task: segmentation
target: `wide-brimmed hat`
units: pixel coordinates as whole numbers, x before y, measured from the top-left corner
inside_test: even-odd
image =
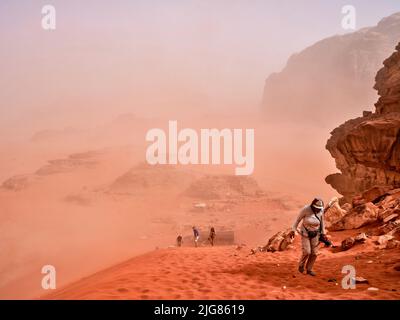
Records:
[[[311,206],[314,208],[321,210],[324,209],[324,204],[323,200],[319,198],[315,198],[312,202]]]

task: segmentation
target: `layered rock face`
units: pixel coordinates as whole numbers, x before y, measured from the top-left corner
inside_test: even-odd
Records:
[[[271,121],[287,121],[291,122],[306,121],[313,125],[326,126],[335,126],[349,118],[357,115],[366,106],[371,106],[376,100],[376,95],[374,91],[369,89],[373,86],[376,73],[381,67],[382,61],[390,55],[400,38],[400,12],[383,19],[377,26],[344,35],[334,36],[320,41],[299,53],[292,56],[288,61],[286,66],[281,72],[273,74],[267,78],[264,89],[263,102],[263,108]]]
[[[384,66],[377,74],[375,88],[380,96],[379,101],[375,104],[376,108],[375,113],[365,112],[364,116],[347,122],[333,130],[331,137],[328,141],[326,147],[335,159],[337,168],[342,172],[330,175],[326,178],[326,182],[344,196],[343,202],[351,202],[355,196],[360,195],[367,201],[372,201],[389,190],[400,187],[400,43],[392,56],[384,61]]]

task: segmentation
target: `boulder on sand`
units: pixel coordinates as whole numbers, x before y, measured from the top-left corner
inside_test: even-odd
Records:
[[[366,242],[368,238],[366,234],[364,233],[360,233],[355,237],[349,237],[343,240],[341,245],[341,249],[344,251],[348,250],[358,243],[364,243]]]
[[[383,235],[378,238],[377,243],[382,246],[386,246],[389,240],[392,240],[394,237],[391,235],[390,235],[386,234],[388,235]]]
[[[350,237],[346,238],[346,239],[342,241],[341,248],[344,251],[348,250],[352,247],[353,247],[355,243],[356,243],[355,238],[351,237]]]
[[[368,238],[366,234],[365,233],[361,233],[359,234],[355,237],[355,241],[360,243],[364,243]]]
[[[281,231],[277,233],[269,239],[268,243],[265,247],[266,251],[271,252],[279,251],[283,251],[287,249],[290,244],[293,243],[294,237],[291,237],[291,232],[292,230],[293,229],[289,228],[284,231]]]

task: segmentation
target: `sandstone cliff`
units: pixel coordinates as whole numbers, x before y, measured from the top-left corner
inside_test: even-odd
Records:
[[[326,178],[326,182],[343,195],[346,202],[352,201],[355,196],[360,195],[367,201],[372,201],[389,190],[400,187],[400,44],[396,47],[397,51],[384,61],[384,66],[377,74],[375,88],[380,96],[374,113],[365,112],[363,117],[348,121],[334,130],[331,137],[328,141],[326,147],[335,159],[337,168],[342,172],[330,175]]]
[[[373,86],[376,73],[380,68],[383,60],[390,55],[400,38],[400,12],[382,20],[377,26],[363,29],[353,33],[335,36],[320,41],[299,53],[292,56],[283,70],[268,77],[265,84],[263,99],[263,108],[271,121],[291,121],[296,122],[300,119],[314,125],[325,126],[335,126],[350,118],[358,115],[363,108],[370,106],[376,101],[376,95],[374,91],[369,89]]]

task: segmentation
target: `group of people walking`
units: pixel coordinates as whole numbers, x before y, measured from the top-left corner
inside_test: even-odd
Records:
[[[195,247],[198,247],[200,237],[200,233],[198,229],[194,226],[192,228],[193,232],[193,236],[194,244]],[[210,229],[208,240],[212,247],[213,246],[214,246],[216,235],[215,229],[216,228],[212,227]],[[181,247],[183,243],[183,239],[182,235],[178,235],[177,240],[177,246],[180,247]]]
[[[316,273],[312,270],[317,258],[319,244],[322,242],[327,246],[332,246],[332,243],[327,239],[324,221],[324,213],[325,209],[323,200],[319,198],[315,198],[310,204],[305,206],[300,212],[293,225],[290,235],[293,239],[297,233],[301,236],[302,253],[298,265],[298,271],[312,276],[316,276]],[[199,230],[194,226],[192,226],[194,246],[198,247],[199,244],[200,234]],[[211,226],[208,238],[209,243],[214,246],[216,235],[215,228]],[[181,247],[183,243],[182,235],[177,236],[177,246]]]

